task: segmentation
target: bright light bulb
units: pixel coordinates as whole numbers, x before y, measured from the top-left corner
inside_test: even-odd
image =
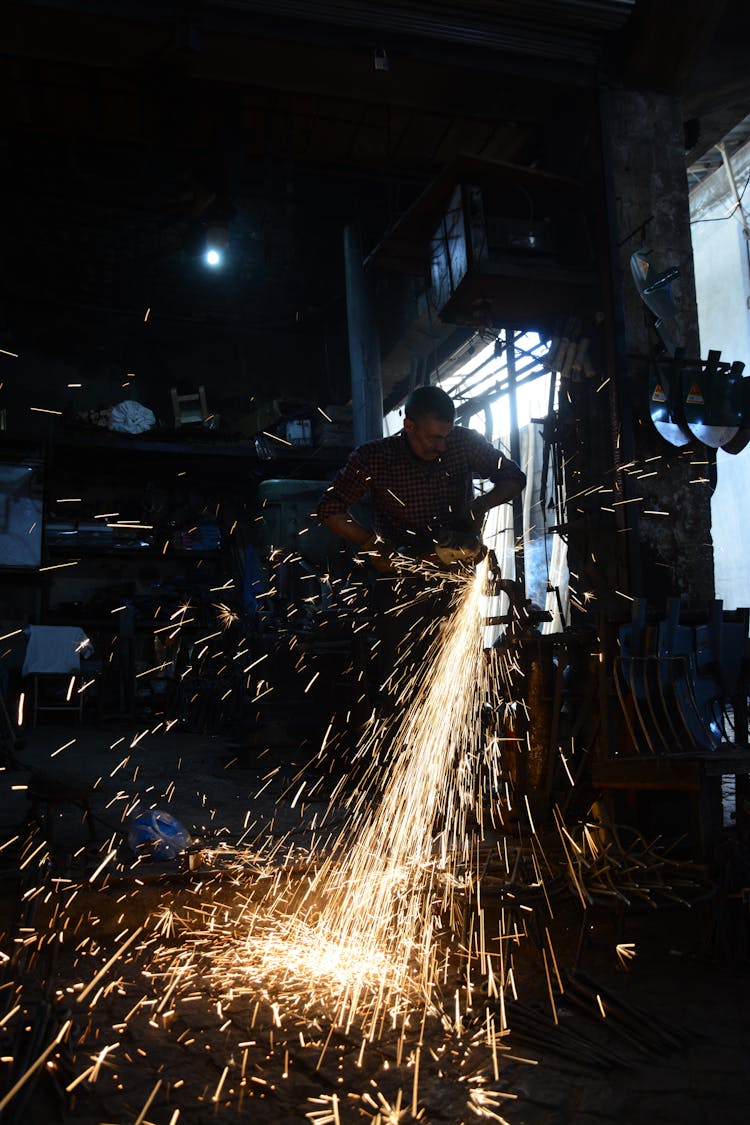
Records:
[[[215,267],[219,265],[221,261],[221,256],[218,250],[214,249],[210,249],[206,252],[205,259],[207,264],[212,267]]]

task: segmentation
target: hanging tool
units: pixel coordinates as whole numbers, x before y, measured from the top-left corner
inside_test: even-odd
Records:
[[[686,424],[691,434],[710,448],[720,448],[737,437],[742,419],[742,397],[741,376],[745,365],[737,361],[731,365],[720,362],[721,351],[711,350],[705,362],[687,367],[683,373],[683,407]]]

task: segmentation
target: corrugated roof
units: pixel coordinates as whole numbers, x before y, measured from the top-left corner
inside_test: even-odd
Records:
[[[369,3],[362,0],[258,0],[210,0],[209,7],[232,10],[329,26],[365,29],[384,36],[417,37],[485,49],[574,61],[590,64],[599,60],[607,36],[623,27],[635,8],[636,0],[484,0],[461,4],[444,0],[410,0],[406,3]]]
[[[688,166],[688,183],[691,191],[712,175],[724,162],[720,151],[715,145]],[[750,139],[750,116],[749,114],[721,139],[730,157],[736,152],[744,147]]]

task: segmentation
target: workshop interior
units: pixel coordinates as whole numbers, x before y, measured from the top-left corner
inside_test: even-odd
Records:
[[[9,1122],[308,1122],[621,1121],[746,1120],[750,930],[750,370],[750,8],[733,0],[611,0],[439,2],[11,0],[2,11],[0,382],[0,1118]],[[450,395],[457,426],[474,430],[527,475],[522,493],[486,512],[470,550],[454,528],[429,551],[399,547],[388,575],[318,518],[317,505],[355,449],[402,433],[408,396],[433,385]],[[398,657],[388,655],[377,594],[383,583],[403,583],[403,642]],[[353,515],[374,530],[373,500],[365,493]],[[667,1089],[648,1076],[678,1075]]]

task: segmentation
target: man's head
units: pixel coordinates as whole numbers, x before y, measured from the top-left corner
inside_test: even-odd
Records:
[[[435,386],[422,386],[413,391],[405,405],[404,431],[411,450],[419,458],[426,461],[436,460],[445,450],[447,437],[453,426],[455,411],[454,404],[446,392]]]

